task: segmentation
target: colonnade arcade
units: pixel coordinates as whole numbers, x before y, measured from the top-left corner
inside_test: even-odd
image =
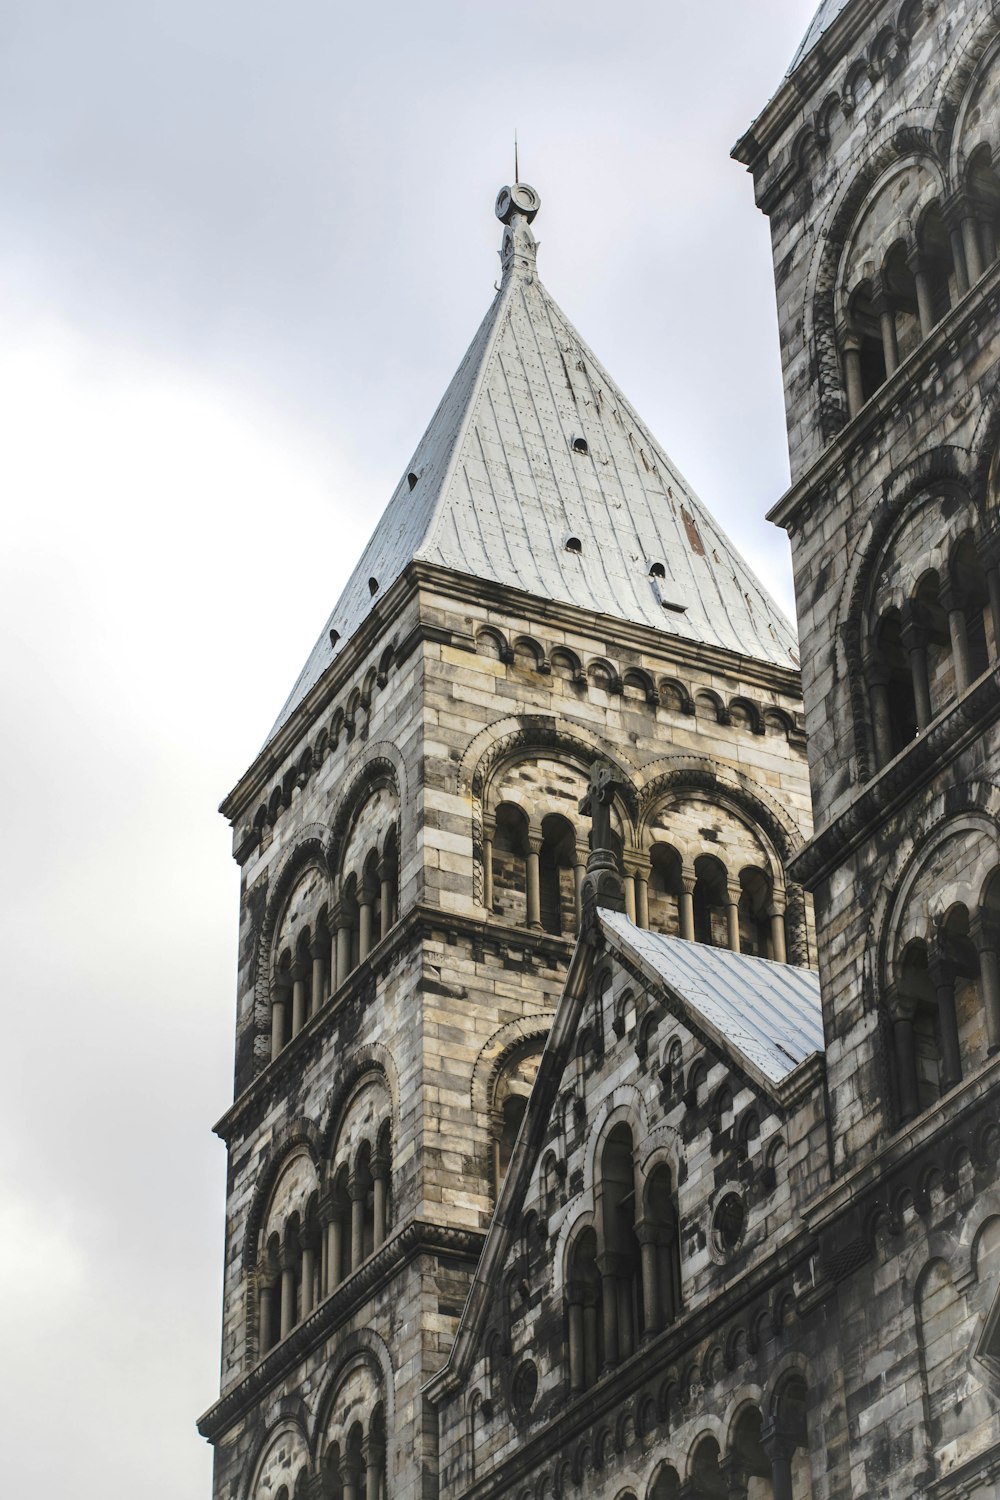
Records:
[[[359,808],[332,872],[318,855],[300,875],[286,901],[271,946],[270,975],[270,1056],[273,1061],[333,993],[337,992],[398,919],[398,806],[393,787],[376,788]]]
[[[384,1376],[371,1357],[364,1354],[354,1356],[337,1376],[320,1409],[328,1412],[312,1446],[296,1425],[275,1434],[266,1445],[248,1492],[248,1500],[383,1500],[387,1493],[387,1430]]]
[[[791,946],[786,928],[786,895],[782,862],[771,839],[747,810],[720,795],[674,792],[637,823],[624,805],[616,802],[612,830],[622,868],[627,915],[637,926],[784,962]],[[482,860],[483,903],[487,911],[515,924],[559,935],[579,930],[582,888],[589,850],[589,825],[576,808],[587,786],[584,771],[561,765],[559,795],[539,793],[525,777],[525,762],[490,789],[483,815]],[[536,762],[527,769],[545,771],[544,763]],[[804,933],[795,933],[807,952]]]
[[[861,667],[867,682],[871,741],[876,767],[884,766],[960,696],[996,660],[1000,614],[1000,552],[995,538],[985,543],[974,503],[957,485],[947,483],[908,503],[904,515],[871,563]]]
[[[295,1149],[281,1166],[260,1231],[255,1269],[257,1354],[260,1358],[297,1326],[384,1242],[391,1220],[391,1145],[388,1092],[380,1077],[370,1077],[357,1087],[345,1111],[332,1154],[321,1163],[305,1144]]]
[[[849,417],[854,416],[996,260],[1000,238],[1000,184],[992,144],[982,140],[964,159],[953,190],[949,190],[948,174],[932,158],[911,158],[894,164],[872,192],[851,233],[839,267],[839,337]]]
[[[807,1390],[804,1379],[796,1373],[782,1380],[771,1403],[771,1417],[765,1418],[758,1404],[749,1400],[739,1407],[720,1446],[719,1436],[707,1432],[694,1441],[685,1464],[662,1463],[654,1472],[645,1500],[812,1500],[807,1444],[806,1415]]]
[[[883,993],[891,1028],[899,1123],[905,1123],[930,1106],[1000,1048],[1000,868],[996,863],[996,831],[973,824],[943,833],[904,884],[891,925]]]
[[[682,1308],[679,1235],[674,1181],[669,1163],[659,1160],[641,1170],[636,1163],[636,1145],[629,1122],[617,1121],[599,1146],[593,1215],[587,1215],[570,1236],[565,1269],[565,1292],[568,1373],[571,1392],[580,1393],[594,1384],[600,1375],[631,1356],[644,1338],[651,1337],[675,1320]]]

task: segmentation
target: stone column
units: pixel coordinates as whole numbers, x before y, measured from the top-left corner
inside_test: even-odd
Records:
[[[855,336],[848,336],[844,342],[844,368],[849,417],[854,418],[862,408],[865,402],[861,366],[861,343]]]
[[[957,598],[955,588],[950,583],[941,590],[940,601],[948,616],[950,640],[954,664],[957,696],[961,696],[967,688],[971,678],[967,632],[967,623],[964,609]]]
[[[275,1341],[274,1334],[274,1311],[273,1304],[275,1285],[275,1279],[271,1274],[258,1275],[259,1303],[258,1353],[261,1358],[269,1351]]]
[[[339,939],[338,929],[331,916],[330,933],[328,976],[330,994],[335,993],[338,987],[338,961]]]
[[[281,1273],[281,1305],[280,1338],[284,1339],[295,1325],[296,1315],[296,1273],[298,1266],[298,1255],[296,1247],[286,1243],[282,1248],[280,1261]]]
[[[294,1038],[305,1024],[306,1016],[307,992],[307,970],[303,960],[297,960],[292,969],[292,1001],[291,1034]]]
[[[727,918],[727,945],[730,950],[737,953],[741,952],[739,925],[739,902],[742,890],[738,884],[728,883],[727,888],[726,914]]]
[[[383,859],[379,865],[378,873],[380,883],[381,937],[384,938],[396,920],[393,897],[394,881],[394,861],[390,859]]]
[[[271,1060],[274,1061],[282,1049],[284,1044],[286,1005],[288,992],[284,986],[276,989],[272,1002],[271,1051]]]
[[[918,731],[925,729],[932,716],[927,658],[926,631],[908,606],[905,606],[901,635],[903,644],[909,655]]]
[[[642,929],[649,929],[648,881],[650,872],[650,865],[648,859],[641,863],[637,863],[634,869],[636,917],[636,925]]]
[[[340,1468],[340,1473],[342,1489],[342,1500],[358,1500],[358,1495],[360,1475],[356,1460],[353,1455],[346,1455],[341,1459]]]
[[[970,286],[975,284],[983,274],[984,267],[979,230],[979,225],[974,206],[970,201],[966,200],[961,224],[962,240],[968,278]]]
[[[626,1271],[618,1275],[617,1282],[618,1308],[618,1333],[620,1358],[625,1361],[634,1353],[634,1327],[632,1285],[631,1277]]]
[[[973,915],[970,922],[970,935],[979,955],[981,987],[987,1030],[988,1054],[993,1055],[1000,1050],[1000,942],[1000,928],[994,914],[980,907]]]
[[[793,1440],[773,1427],[768,1427],[762,1435],[762,1446],[771,1463],[773,1500],[793,1500],[791,1461],[796,1445]]]
[[[330,1221],[327,1227],[328,1241],[327,1259],[328,1263],[328,1290],[333,1291],[344,1278],[345,1274],[343,1251],[344,1247],[344,1223],[342,1210],[334,1208]]]
[[[587,1389],[595,1383],[598,1377],[597,1358],[598,1340],[597,1295],[593,1289],[587,1289],[584,1294],[583,1303],[584,1359],[584,1375],[585,1385]]]
[[[326,1001],[326,954],[329,946],[318,933],[311,950],[312,963],[311,984],[311,995],[309,1011],[310,1016],[316,1014]]]
[[[585,1361],[584,1310],[581,1290],[572,1280],[568,1285],[568,1329],[570,1388],[575,1394],[585,1389],[586,1382]]]
[[[386,1216],[389,1163],[383,1155],[377,1154],[372,1159],[374,1213],[373,1245],[376,1249],[386,1238]]]
[[[908,262],[914,277],[921,336],[925,340],[933,330],[935,323],[930,277],[926,261],[919,251],[913,250],[908,257]]]
[[[785,923],[785,911],[783,902],[776,899],[771,902],[768,913],[770,922],[771,943],[774,962],[787,963]]]
[[[873,300],[873,308],[879,318],[883,352],[887,379],[898,369],[899,359],[894,313],[888,296],[883,288],[877,286]]]
[[[540,910],[539,857],[543,840],[538,836],[530,835],[528,839],[528,852],[525,859],[526,869],[526,914],[528,927],[534,930],[542,930]]]
[[[942,1095],[961,1081],[962,1072],[955,1004],[955,982],[956,976],[954,964],[939,950],[932,950],[929,956],[928,969],[937,999],[941,1053],[940,1087]]]
[[[985,569],[994,644],[1000,643],[1000,566],[995,562],[988,562]]]
[[[364,1212],[367,1187],[352,1174],[348,1184],[348,1191],[351,1202],[351,1269],[356,1271],[364,1258]]]
[[[628,918],[632,923],[636,925],[636,893],[634,872],[626,868],[623,881],[625,900],[625,911]]]
[[[583,883],[586,872],[588,849],[584,846],[577,846],[575,860],[574,872],[575,880],[575,903],[577,932],[582,927],[583,908],[582,903]]]
[[[881,770],[893,757],[892,726],[888,692],[889,674],[881,662],[869,657],[864,665],[869,688],[876,765]]]
[[[359,964],[365,961],[370,951],[372,942],[373,893],[364,889],[359,904]]]
[[[889,1012],[892,1018],[900,1123],[904,1124],[915,1117],[919,1110],[915,1052],[913,1030],[914,1002],[907,997],[900,996],[893,986],[887,998]]]
[[[352,931],[349,915],[342,903],[336,914],[337,940],[336,973],[336,988],[339,989],[346,981],[351,970],[351,947]]]
[[[369,1435],[364,1447],[364,1456],[366,1472],[366,1491],[365,1500],[380,1500],[380,1495],[382,1471],[382,1450],[380,1445]]]
[[[618,1304],[619,1256],[605,1252],[597,1257],[602,1284],[602,1303],[604,1362],[604,1368],[616,1367],[620,1359],[619,1334],[619,1309]]]
[[[957,295],[960,299],[968,292],[970,284],[966,267],[962,221],[964,216],[961,198],[957,197],[950,200],[943,205],[942,216],[949,234],[956,284]]]
[[[663,1328],[663,1302],[660,1269],[661,1256],[658,1241],[658,1226],[646,1220],[640,1220],[635,1227],[640,1246],[644,1318],[643,1339],[650,1338]]]
[[[316,1267],[316,1253],[319,1243],[318,1237],[314,1231],[307,1229],[301,1236],[302,1255],[301,1274],[301,1313],[303,1321],[314,1308],[314,1286]]]
[[[695,933],[693,895],[697,882],[697,878],[693,870],[683,868],[681,876],[681,892],[679,899],[680,937],[691,941],[695,940]]]
[[[719,1469],[725,1483],[727,1500],[748,1500],[750,1474],[738,1458],[731,1456],[720,1459]]]
[[[321,1301],[332,1289],[330,1266],[330,1226],[333,1208],[327,1191],[320,1199],[318,1212],[319,1216],[320,1254],[319,1297]]]

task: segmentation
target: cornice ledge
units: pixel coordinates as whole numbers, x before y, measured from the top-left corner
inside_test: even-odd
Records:
[[[408,570],[419,584],[464,601],[493,604],[508,612],[542,624],[553,623],[560,627],[585,631],[646,652],[671,664],[708,666],[795,698],[801,698],[801,678],[798,668],[783,666],[708,643],[701,643],[636,621],[610,616],[564,601],[546,599],[506,585],[486,581],[423,561],[414,561]]]
[[[945,317],[928,338],[922,341],[875,394],[823,449],[812,464],[790,487],[768,512],[766,519],[790,532],[799,524],[802,510],[828,484],[835,472],[845,468],[853,450],[884,425],[896,408],[905,405],[935,365],[942,365],[954,352],[953,347],[970,328],[983,318],[983,305],[997,299],[1000,292],[1000,263],[998,259]],[[992,314],[996,312],[995,306],[987,310]]]
[[[789,1113],[824,1084],[826,1074],[825,1053],[818,1051],[809,1055],[783,1079],[774,1086],[774,1091],[783,1109]]]
[[[900,809],[956,755],[1000,715],[1000,667],[994,666],[972,685],[957,702],[864,787],[854,801],[788,862],[792,878],[811,891],[833,872],[888,817]]]
[[[214,1444],[259,1401],[261,1397],[336,1329],[357,1313],[377,1287],[420,1253],[439,1253],[477,1262],[486,1237],[484,1233],[414,1220],[405,1225],[356,1271],[322,1301],[317,1309],[261,1360],[234,1388],[226,1393],[197,1420],[198,1433]]]
[[[425,939],[434,932],[459,933],[476,943],[544,955],[547,959],[568,964],[575,940],[519,927],[491,918],[477,918],[422,904],[413,905],[334,994],[330,996],[296,1036],[247,1085],[215,1124],[212,1131],[228,1145],[250,1112],[259,1116],[271,1096],[282,1089],[288,1072],[300,1072],[306,1057],[315,1047],[322,1045],[330,1026],[346,1004],[361,997],[366,987],[373,987],[398,958],[401,949],[410,942]]]
[[[875,1155],[840,1178],[805,1208],[803,1216],[812,1234],[818,1236],[838,1220],[854,1210],[868,1195],[884,1192],[886,1179],[904,1168],[911,1167],[916,1154],[935,1143],[939,1136],[951,1134],[962,1121],[976,1111],[986,1097],[1000,1085],[1000,1055],[997,1055],[939,1100],[935,1106],[909,1125],[896,1132]]]

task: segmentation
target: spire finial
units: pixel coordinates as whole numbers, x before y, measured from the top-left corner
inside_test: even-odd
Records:
[[[515,168],[514,177],[514,181],[515,185],[519,183],[518,146],[517,131],[515,126],[514,135],[514,164]]]
[[[505,282],[516,266],[523,277],[530,280],[535,272],[536,241],[529,226],[540,208],[540,196],[530,185],[515,181],[512,185],[501,188],[497,196],[495,210],[497,216],[505,226],[500,253]]]

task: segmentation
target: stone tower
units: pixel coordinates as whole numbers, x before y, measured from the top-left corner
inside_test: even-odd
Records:
[[[536,277],[535,191],[517,183],[496,200],[502,227],[502,285],[262,750],[224,804],[242,877],[234,1103],[217,1127],[229,1154],[221,1397],[199,1424],[216,1449],[216,1500],[291,1500],[304,1494],[347,1500],[412,1500],[439,1492],[438,1415],[424,1388],[448,1357],[565,978],[579,921],[589,824],[578,808],[597,759],[614,772],[609,831],[630,926],[779,961],[813,962],[810,902],[786,870],[809,830],[808,791],[795,639],[787,623]]]
[[[832,1449],[847,1454],[828,1486],[830,1495],[994,1495],[1000,1470],[996,1328],[1000,1243],[997,1167],[1000,1094],[1000,974],[998,970],[1000,767],[1000,583],[997,517],[1000,431],[1000,262],[1000,9],[990,0],[825,0],[782,86],[734,153],[750,167],[772,234],[793,485],[772,514],[792,538],[816,835],[792,868],[815,897],[826,1041],[833,1184],[807,1212],[818,1243],[819,1287],[839,1325],[837,1367],[829,1361],[821,1393]]]

